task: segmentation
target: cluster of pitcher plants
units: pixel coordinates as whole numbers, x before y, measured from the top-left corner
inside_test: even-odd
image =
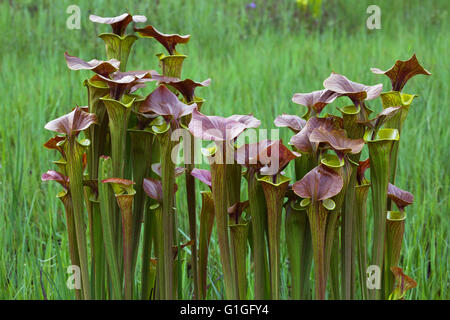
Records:
[[[64,205],[71,264],[79,267],[81,280],[75,291],[77,299],[207,299],[209,246],[215,224],[220,256],[224,299],[279,299],[281,295],[295,299],[403,299],[407,290],[417,286],[415,281],[403,273],[400,256],[406,220],[405,207],[413,203],[413,195],[395,185],[399,145],[408,111],[416,95],[404,93],[403,88],[408,80],[418,74],[431,75],[419,63],[414,54],[408,61],[398,61],[389,70],[371,69],[373,73],[387,75],[391,81],[391,91],[382,92],[383,84],[367,85],[354,82],[334,72],[323,83],[324,89],[308,93],[295,93],[291,101],[304,107],[298,115],[281,114],[274,121],[275,126],[291,130],[293,134],[287,146],[280,140],[258,139],[245,143],[261,122],[252,115],[209,116],[200,112],[205,100],[195,95],[195,88],[209,86],[210,79],[200,82],[180,77],[185,56],[176,49],[190,40],[190,35],[164,34],[151,25],[139,29],[136,24],[146,22],[146,17],[126,13],[111,19],[90,15],[91,22],[110,25],[113,32],[98,35],[105,43],[107,60],[86,60],[64,53],[68,68],[72,70],[89,70],[94,74],[82,83],[87,91],[87,106],[77,106],[69,113],[47,123],[45,128],[57,134],[43,145],[61,155],[54,163],[57,169],[42,174],[42,181],[52,180],[61,184],[63,190],[56,195]],[[130,52],[138,37],[159,41],[166,51],[156,55],[161,70],[126,71]],[[177,176],[184,176],[187,214],[176,204]],[[340,116],[324,113],[325,107],[337,99],[347,99],[349,105],[338,109]],[[280,273],[282,246],[287,247],[288,283],[282,283]],[[210,143],[199,153],[209,164],[209,170],[197,168],[199,154],[196,142],[201,140]],[[187,215],[189,223],[189,242],[179,233],[179,221]],[[377,116],[367,103],[380,97],[383,109]],[[135,92],[151,84],[157,86],[146,98]],[[291,162],[296,176],[288,177],[284,170]],[[370,156],[366,159],[360,159],[365,145]],[[136,35],[127,33],[127,27],[131,22]],[[371,210],[367,210],[368,193],[371,192]],[[280,238],[283,227],[285,238]]]

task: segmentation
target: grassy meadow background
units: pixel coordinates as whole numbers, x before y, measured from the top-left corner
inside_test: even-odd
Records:
[[[388,78],[370,73],[369,67],[388,68],[398,59],[406,60],[414,53],[432,76],[416,76],[406,85],[405,92],[419,94],[411,107],[401,139],[397,185],[414,193],[415,203],[407,209],[406,233],[400,266],[419,283],[407,296],[412,299],[448,299],[449,275],[449,157],[449,37],[448,0],[422,1],[323,0],[321,12],[315,17],[299,9],[294,0],[267,1],[255,0],[256,9],[245,8],[249,1],[229,0],[209,0],[119,1],[6,1],[0,0],[0,94],[0,299],[72,299],[75,295],[65,286],[69,259],[63,208],[55,196],[60,185],[40,182],[41,174],[51,168],[56,154],[43,148],[43,144],[52,134],[43,128],[46,122],[70,111],[74,105],[87,105],[86,90],[81,83],[90,73],[69,71],[62,56],[65,51],[85,59],[105,59],[104,44],[96,35],[111,29],[104,25],[95,25],[87,19],[90,13],[102,16],[116,16],[128,10],[133,14],[146,14],[149,23],[166,33],[192,34],[188,46],[180,46],[178,50],[189,55],[184,64],[183,76],[198,80],[212,78],[212,85],[196,92],[207,100],[202,110],[205,114],[226,116],[236,113],[252,113],[263,122],[260,128],[273,128],[273,118],[282,113],[301,113],[300,107],[290,101],[294,93],[323,89],[322,82],[333,71],[346,75],[349,79],[371,85],[382,82],[386,91],[391,87]],[[127,69],[158,69],[155,54],[164,50],[156,41],[141,39],[134,44]],[[222,292],[221,267],[216,239],[213,233],[208,277],[209,299],[220,299]],[[181,239],[188,231],[184,185],[181,180],[177,197]],[[366,8],[374,3],[380,6],[382,30],[366,29]],[[81,10],[81,30],[69,30],[66,26],[67,6],[77,4]],[[282,245],[282,298],[287,298],[289,282],[287,251]],[[335,113],[336,107],[350,102],[343,97],[327,107],[326,111]],[[183,276],[185,297],[189,297],[189,277]],[[368,104],[378,111],[382,108],[378,100]],[[290,137],[288,130],[282,130],[282,138],[287,143]],[[154,85],[150,84],[141,94],[148,94]]]

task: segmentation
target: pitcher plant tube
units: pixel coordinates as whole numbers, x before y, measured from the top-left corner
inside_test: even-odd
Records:
[[[372,195],[373,211],[374,218],[373,223],[374,227],[373,231],[372,264],[377,266],[382,270],[384,254],[386,222],[387,216],[387,193],[389,181],[389,164],[393,143],[399,139],[399,135],[397,129],[380,129],[374,137],[372,130],[367,130],[364,137],[369,149],[370,163],[370,175]],[[381,298],[381,291],[377,289],[372,289],[369,293],[371,299]]]
[[[272,298],[278,299],[280,292],[280,275],[279,271],[280,257],[279,253],[280,243],[281,221],[282,206],[286,191],[289,184],[289,178],[280,174],[290,161],[300,156],[300,154],[291,151],[283,145],[282,141],[263,140],[257,143],[244,145],[236,151],[236,159],[238,163],[247,167],[247,176],[249,191],[250,211],[252,215],[253,238],[255,269],[255,289],[256,295],[263,297],[268,294],[266,268],[267,263],[266,258],[265,240],[264,236],[267,235],[267,239],[269,246],[269,270]],[[260,203],[262,195],[264,195],[267,211],[266,213]],[[255,179],[261,183],[261,187],[255,185]]]
[[[58,193],[57,196],[63,204],[65,210],[66,218],[66,223],[69,246],[70,257],[72,265],[78,266],[80,265],[75,226],[74,219],[73,206],[71,197],[69,189],[69,178],[66,176],[56,171],[52,170],[48,170],[46,173],[42,174],[41,179],[43,181],[55,181],[59,183],[64,189]],[[82,292],[77,288],[75,292],[77,300],[82,298]]]
[[[66,168],[68,177],[70,182],[70,186],[74,217],[75,228],[82,280],[83,294],[86,299],[90,299],[91,294],[90,290],[87,249],[86,236],[86,231],[84,215],[83,184],[83,168],[82,159],[86,148],[89,144],[89,140],[84,139],[80,141],[77,139],[79,132],[88,128],[97,121],[96,116],[87,112],[83,111],[80,107],[76,107],[72,112],[49,122],[45,125],[45,129],[66,135],[64,139],[57,144],[63,148],[67,163]]]
[[[401,106],[401,111],[386,124],[386,128],[393,128],[398,130],[400,135],[411,104],[416,95],[404,93],[403,88],[410,79],[415,76],[420,74],[428,76],[432,74],[420,64],[415,54],[411,58],[405,61],[397,60],[396,62],[390,69],[383,71],[377,68],[371,68],[371,71],[376,74],[383,74],[390,78],[392,86],[392,90],[381,94],[382,103],[384,108],[395,106]],[[398,154],[399,146],[399,142],[394,142],[393,150],[390,161],[390,183],[394,184],[396,175]],[[391,210],[392,206],[390,199],[388,202],[388,209]]]
[[[112,33],[102,33],[98,36],[105,42],[106,52],[108,59],[116,59],[121,62],[120,69],[121,71],[125,71],[129,55],[133,44],[138,38],[134,35],[127,35],[125,34],[127,26],[132,22],[137,23],[143,23],[147,21],[147,17],[140,15],[135,15],[133,16],[127,13],[122,14],[122,15],[114,17],[102,17],[90,14],[89,18],[92,22],[102,24],[109,24],[112,28]]]
[[[186,171],[185,175],[186,197],[188,209],[189,227],[190,238],[196,245],[197,241],[196,220],[196,190],[194,177],[190,174],[195,167],[195,146],[193,142],[193,135],[188,131],[190,139],[183,139],[184,159]],[[177,90],[183,97],[185,103],[190,104],[196,103],[199,110],[204,101],[204,100],[195,96],[195,89],[198,87],[207,87],[210,83],[210,78],[202,82],[197,82],[190,79],[180,80],[176,78],[162,77],[152,76],[153,79],[158,79],[159,83],[167,85]],[[199,295],[198,289],[197,268],[197,247],[195,244],[192,248],[192,262],[194,278],[194,298]],[[183,127],[186,127],[192,117],[190,115],[186,115],[182,120]]]
[[[104,102],[99,99],[108,93],[108,87],[105,83],[91,79],[88,79],[83,82],[88,91],[88,111],[96,115],[98,123],[90,127],[87,135],[91,142],[88,154],[88,161],[89,179],[98,179],[98,160],[100,156],[105,153],[107,148],[106,144],[107,136],[108,117],[106,113],[106,109],[103,103]],[[121,62],[113,58],[107,61],[102,61],[94,59],[87,62],[77,57],[71,56],[66,51],[64,55],[68,69],[75,70],[90,70],[102,76],[107,77],[112,73],[118,71]]]
[[[329,218],[329,222],[327,225],[327,244],[326,248],[327,270],[329,265],[328,261],[331,255],[331,247],[334,240],[334,232],[336,228],[337,217],[341,216],[341,230],[342,270],[343,274],[342,279],[342,292],[345,299],[350,299],[352,294],[352,288],[353,284],[352,280],[354,271],[354,247],[355,231],[353,230],[354,216],[354,205],[355,201],[354,192],[354,186],[356,178],[356,169],[357,165],[347,155],[360,153],[364,145],[364,139],[352,139],[348,138],[345,130],[341,129],[332,129],[324,127],[320,127],[313,130],[310,136],[310,142],[319,143],[319,148],[330,148],[334,150],[339,159],[344,159],[344,165],[339,171],[344,180],[342,191],[334,199],[336,206]],[[339,164],[339,161],[334,162]],[[344,204],[344,211],[342,209]]]
[[[370,188],[370,182],[365,177],[365,172],[370,166],[370,157],[365,160],[359,162],[356,175],[357,181],[355,187],[355,217],[354,226],[356,230],[356,245],[358,265],[361,296],[362,300],[368,299],[368,289],[366,284],[367,256],[367,199]]]
[[[399,211],[388,211],[386,225],[386,234],[384,270],[384,293],[386,299],[389,295],[393,290],[394,282],[394,276],[390,268],[398,266],[400,261],[400,254],[402,245],[405,226],[406,213],[404,208],[413,203],[414,198],[412,194],[397,187],[389,183],[387,196],[396,204]]]
[[[198,254],[198,299],[205,299],[206,295],[207,285],[206,287],[208,256],[209,247],[214,221],[214,202],[211,190],[211,173],[209,170],[193,168],[191,175],[208,186],[210,190],[201,192],[202,205],[200,215],[199,243]]]
[[[140,112],[144,113],[153,112],[163,117],[164,121],[160,126],[152,126],[152,130],[156,133],[160,146],[161,154],[161,174],[163,190],[162,213],[162,218],[164,234],[164,255],[163,259],[165,286],[164,290],[167,299],[171,299],[173,292],[173,281],[172,277],[173,271],[173,267],[171,253],[171,248],[173,244],[174,217],[173,204],[173,188],[175,181],[175,165],[171,157],[175,141],[172,141],[172,132],[180,127],[180,118],[190,113],[196,108],[196,104],[188,105],[183,103],[169,90],[164,85],[160,85],[143,101],[140,107]]]
[[[122,221],[123,245],[123,261],[125,277],[125,299],[129,300],[133,298],[133,285],[134,281],[133,276],[133,258],[134,254],[133,249],[133,206],[134,196],[136,192],[133,187],[134,181],[118,178],[109,178],[102,181],[102,183],[110,183],[112,188],[121,212]]]
[[[239,299],[247,299],[247,290],[248,286],[247,281],[247,244],[249,228],[249,223],[248,219],[244,218],[243,211],[248,209],[249,202],[248,200],[243,202],[238,202],[228,208],[230,222],[229,226],[231,243],[231,248],[233,255],[234,264],[237,287],[237,292]]]
[[[169,54],[167,55],[161,53],[157,55],[159,59],[162,70],[163,75],[166,76],[180,78],[181,76],[182,64],[186,56],[178,53],[175,49],[177,44],[186,44],[190,39],[190,35],[166,34],[162,33],[157,30],[153,26],[149,25],[141,29],[137,28],[133,29],[142,37],[149,38],[153,38],[163,45]]]
[[[326,225],[329,212],[335,208],[335,203],[331,198],[337,195],[342,190],[343,184],[343,178],[336,172],[321,164],[312,170],[299,181],[295,182],[292,187],[295,194],[303,198],[301,205],[306,208],[311,230],[314,261],[315,279],[315,299],[324,301],[326,289],[326,279],[325,272],[326,268],[325,261],[325,247]]]
[[[224,276],[225,291],[227,299],[236,299],[238,292],[232,266],[228,225],[228,199],[227,194],[234,191],[229,189],[230,185],[227,182],[230,176],[230,169],[234,164],[234,158],[232,150],[234,150],[233,142],[242,132],[248,128],[254,128],[259,126],[260,121],[252,116],[240,116],[236,115],[226,118],[215,116],[205,116],[195,109],[192,113],[192,119],[189,124],[189,129],[194,137],[204,140],[214,141],[216,145],[213,152],[210,153],[211,161],[211,180],[212,190],[215,206],[215,213],[220,253]]]

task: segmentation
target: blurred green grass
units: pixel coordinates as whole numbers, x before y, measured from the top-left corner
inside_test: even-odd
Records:
[[[86,72],[71,72],[66,68],[63,51],[87,59],[105,59],[103,42],[96,35],[110,30],[105,26],[91,24],[87,17],[92,13],[102,16],[115,16],[127,10],[134,14],[145,14],[150,24],[167,33],[191,34],[192,38],[188,45],[179,49],[189,56],[184,65],[183,76],[199,80],[212,78],[212,86],[196,92],[207,100],[202,110],[206,113],[225,116],[235,113],[252,113],[263,122],[261,128],[273,128],[273,118],[282,113],[300,113],[299,107],[290,101],[294,93],[321,89],[323,80],[333,71],[343,74],[355,81],[368,84],[382,83],[389,89],[389,79],[371,73],[369,67],[389,68],[397,59],[405,60],[415,52],[419,60],[434,75],[430,77],[418,76],[407,84],[405,91],[420,96],[412,105],[401,139],[400,159],[397,185],[415,194],[415,202],[409,209],[401,265],[419,284],[408,297],[412,299],[448,299],[449,273],[448,236],[449,227],[448,114],[445,106],[448,100],[448,42],[448,1],[376,1],[381,9],[382,30],[366,29],[367,9],[372,1],[323,1],[322,14],[317,20],[300,11],[294,1],[255,1],[256,9],[247,9],[245,1],[234,0],[160,1],[131,2],[91,0],[73,1],[6,1],[0,0],[0,30],[3,40],[0,50],[0,213],[0,299],[73,299],[73,294],[65,286],[69,261],[63,211],[56,197],[58,186],[41,183],[39,175],[52,167],[53,153],[43,149],[42,145],[52,134],[42,128],[47,121],[70,111],[76,104],[85,105],[88,101],[81,81],[90,75]],[[155,54],[163,49],[154,41],[141,39],[135,44],[127,69],[158,69]],[[217,245],[213,237],[208,278],[210,299],[220,298],[222,287]],[[66,26],[66,8],[73,3],[81,8],[81,30],[69,30]],[[184,191],[182,187],[177,196],[181,235],[188,230]],[[283,298],[287,298],[288,273],[286,249],[282,248],[282,267]],[[328,113],[347,102],[344,98],[327,107]],[[377,110],[382,108],[377,100],[369,105]],[[290,135],[285,129],[281,137],[287,142]],[[188,284],[191,280],[183,276],[183,283]]]

